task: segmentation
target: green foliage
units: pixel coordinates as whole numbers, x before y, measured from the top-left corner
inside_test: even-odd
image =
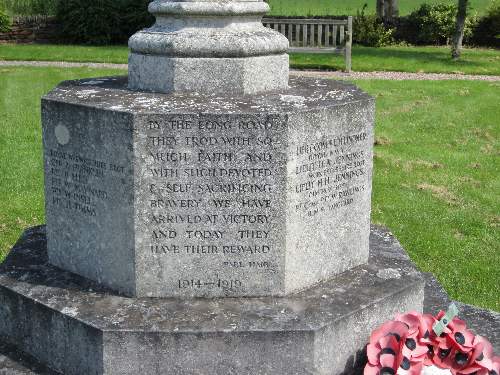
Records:
[[[93,1],[83,0],[66,0],[59,3],[57,9],[57,18],[61,25],[61,39],[66,42],[101,45],[108,44],[125,43],[132,34],[138,30],[151,25],[155,19],[146,11],[150,0],[97,0]]]
[[[123,5],[120,8],[121,15],[120,22],[121,34],[126,40],[137,31],[150,26],[154,24],[155,18],[147,11],[150,0],[127,0],[122,2]]]
[[[438,45],[449,44],[455,31],[457,8],[457,4],[438,4],[434,5],[426,4],[422,4],[419,8],[406,17],[401,18],[395,35],[396,39],[417,45]],[[465,27],[464,34],[464,40],[466,41],[471,37],[474,21],[474,17],[468,17]]]
[[[367,5],[366,3],[360,13],[359,10],[353,21],[353,42],[362,45],[372,47],[380,47],[389,45],[394,43],[393,32],[394,34],[394,29],[385,27],[383,23],[374,15],[366,15],[365,12]]]
[[[10,26],[11,24],[10,19],[6,13],[4,12],[2,8],[0,8],[0,32],[7,32],[10,30]]]
[[[0,0],[0,8],[4,8],[9,14],[18,16],[22,16],[43,15],[48,16],[55,15],[56,9],[58,4],[60,0]]]
[[[100,44],[107,44],[116,39],[117,35],[120,14],[117,8],[117,3],[111,0],[100,0],[96,1],[80,0],[67,0],[59,3],[57,11],[57,17],[61,25],[61,36],[63,40],[75,43]]]
[[[357,10],[357,15],[354,19],[353,29],[353,43],[371,47],[389,46],[400,42],[404,44],[423,45],[446,45],[451,42],[456,26],[457,7],[456,0],[440,3],[436,0],[427,0],[435,3],[425,3],[408,15],[398,18],[391,24],[383,24],[373,13],[372,5],[376,2],[365,3],[361,11]],[[469,7],[464,32],[464,44],[477,46],[500,47],[500,0],[492,0],[492,4],[487,9],[485,0],[480,2],[476,1],[471,2],[473,6]],[[272,0],[271,4],[275,13],[277,8],[273,4],[281,4],[280,11],[297,18],[340,18],[339,7],[339,2],[328,11],[318,5],[315,9],[312,2],[301,5],[290,0],[286,4],[278,2],[283,0]],[[477,17],[478,11],[485,15],[481,18]],[[345,18],[350,12],[346,11],[342,17]],[[315,0],[323,5],[322,0]],[[276,18],[287,16],[280,15]],[[350,3],[352,7],[354,3]]]
[[[489,9],[486,15],[480,19],[477,23],[473,33],[472,39],[472,43],[476,45],[485,46],[489,46],[493,47],[500,48],[500,1],[495,1]]]

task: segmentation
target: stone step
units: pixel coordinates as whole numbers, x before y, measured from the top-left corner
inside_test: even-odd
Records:
[[[21,352],[11,345],[6,345],[0,338],[0,375],[65,375],[63,374],[54,372],[33,358]],[[466,321],[469,326],[473,328],[478,333],[488,338],[491,342],[496,353],[500,353],[500,314],[496,312],[457,302],[460,312],[460,317]],[[424,308],[424,312],[436,311],[435,307],[444,308],[450,301],[446,295],[441,293],[441,299],[434,299],[432,304],[426,301]],[[434,283],[434,277],[430,274],[426,274],[426,282],[425,296],[427,301],[429,301],[428,296],[434,294],[435,290],[441,292],[441,286]],[[362,369],[358,369],[358,374],[353,375],[362,375]]]
[[[342,274],[305,291],[284,297],[193,299],[125,298],[80,277],[53,267],[47,261],[45,230],[42,226],[25,233],[0,268],[0,336],[64,375],[94,374],[99,375],[164,374],[167,369],[171,375],[252,374],[294,375],[315,374],[351,374],[364,362],[363,349],[371,331],[378,325],[394,316],[397,311],[422,310],[424,281],[395,239],[385,230],[374,227],[371,232],[371,255],[369,263]]]

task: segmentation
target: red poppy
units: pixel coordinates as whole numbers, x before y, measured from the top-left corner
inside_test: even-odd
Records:
[[[452,371],[454,374],[461,375],[473,374],[478,375],[489,375],[494,368],[493,358],[493,349],[491,344],[488,340],[483,337],[478,335],[474,337],[473,343],[474,347],[472,352],[470,354],[469,362],[458,371]]]
[[[455,317],[449,322],[445,322],[445,327],[441,335],[437,336],[432,327],[446,315],[442,310],[437,316],[412,312],[405,314],[398,314],[395,320],[384,323],[372,333],[367,350],[369,361],[365,368],[364,375],[421,375],[424,366],[433,366],[450,371],[454,375],[500,375],[500,357],[494,357],[492,345],[488,340],[467,329],[465,322]]]
[[[423,363],[422,346],[418,344],[417,337],[418,330],[414,330],[414,334],[410,335],[409,325],[400,321],[389,321],[384,324],[374,331],[371,336],[367,351],[369,361],[364,371],[364,375],[420,375],[423,367]],[[425,346],[423,350],[424,356],[426,352]],[[416,357],[412,356],[416,353]]]

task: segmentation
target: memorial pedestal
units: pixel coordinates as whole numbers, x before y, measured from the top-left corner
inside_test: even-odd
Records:
[[[46,208],[48,251],[50,263],[134,297],[232,297],[281,296],[304,289],[367,261],[370,217],[374,109],[374,99],[352,85],[331,80],[291,79],[289,89],[253,95],[154,94],[127,90],[127,80],[123,77],[64,82],[43,98],[42,115],[46,178]]]
[[[223,374],[284,374],[351,374],[363,361],[362,352],[372,329],[398,312],[422,309],[424,282],[396,240],[385,230],[373,226],[371,231],[369,263],[344,273],[303,292],[284,297],[193,299],[126,298],[72,273],[60,270],[48,263],[45,228],[41,227],[25,233],[0,269],[0,336],[64,375],[90,374],[103,375]]]
[[[130,38],[129,76],[63,82],[41,100],[45,167],[46,229],[28,233],[0,267],[0,338],[66,375],[195,375],[260,375],[349,374],[363,362],[361,354],[371,331],[398,312],[423,309],[423,281],[396,241],[381,229],[370,229],[374,112],[374,99],[354,86],[344,82],[288,77],[287,39],[278,32],[264,28],[260,20],[270,7],[261,0],[155,0],[148,5],[157,23]]]

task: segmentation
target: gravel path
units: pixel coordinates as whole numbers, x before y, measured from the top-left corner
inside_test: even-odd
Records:
[[[500,76],[480,75],[451,74],[447,73],[416,73],[394,72],[356,72],[346,73],[338,71],[302,71],[292,70],[291,74],[306,76],[310,77],[327,78],[364,79],[400,80],[459,80],[482,81],[500,81]]]
[[[391,72],[358,72],[346,73],[338,71],[324,71],[302,70],[291,70],[291,74],[310,77],[327,78],[360,79],[404,80],[459,80],[482,81],[488,81],[493,82],[500,81],[500,76],[480,75],[451,74],[443,73],[413,73]],[[117,69],[127,69],[127,64],[95,63],[63,62],[29,61],[0,61],[0,66],[25,66],[69,68],[74,67],[104,68]]]

